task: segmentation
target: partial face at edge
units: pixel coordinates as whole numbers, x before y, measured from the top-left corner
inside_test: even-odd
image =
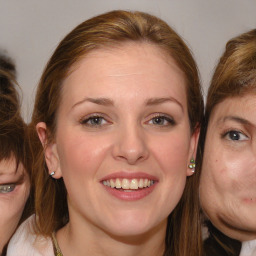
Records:
[[[26,202],[28,197],[30,188],[28,175],[24,169],[23,165],[20,163],[17,170],[16,167],[16,161],[14,157],[7,160],[0,161],[0,252],[2,251],[3,247],[10,238],[17,226],[20,219]]]
[[[241,240],[248,240],[256,238],[256,145],[256,94],[248,94],[242,97],[235,97],[226,99],[215,107],[211,115],[207,131],[200,186],[200,197],[202,206],[205,212],[215,226],[229,236]]]
[[[165,235],[166,220],[168,216],[178,203],[183,192],[187,176],[193,173],[187,168],[190,159],[194,154],[197,141],[197,135],[191,136],[187,107],[185,76],[171,58],[166,58],[162,52],[157,47],[146,44],[127,44],[121,47],[110,50],[105,49],[92,52],[81,61],[73,73],[64,81],[62,99],[58,114],[56,136],[56,142],[48,147],[46,151],[47,164],[50,171],[56,171],[55,178],[63,177],[68,193],[68,201],[70,213],[70,219],[82,217],[87,226],[93,229],[102,229],[116,235],[135,235],[142,234],[161,224]],[[37,128],[42,141],[45,133],[39,130],[45,126],[39,124]]]

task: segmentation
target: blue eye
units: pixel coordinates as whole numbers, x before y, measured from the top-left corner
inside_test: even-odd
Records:
[[[225,136],[228,140],[237,141],[241,141],[248,140],[248,137],[246,135],[239,131],[232,130],[227,132],[224,134],[224,138]]]
[[[3,194],[12,192],[15,188],[17,186],[14,184],[6,184],[4,185],[0,185],[0,195],[2,193]]]
[[[107,123],[107,122],[103,117],[99,116],[92,116],[90,117],[85,119],[81,121],[81,124],[88,126],[94,127],[101,126]]]

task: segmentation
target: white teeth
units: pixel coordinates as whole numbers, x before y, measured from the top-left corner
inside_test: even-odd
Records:
[[[116,187],[117,188],[121,188],[122,186],[121,182],[117,177],[116,182],[115,188]]]
[[[138,189],[138,180],[136,179],[132,179],[130,183],[130,189]]]
[[[115,183],[113,179],[112,180],[111,178],[110,183],[111,188],[114,188],[115,187]],[[103,182],[103,184],[104,184],[104,183]]]
[[[116,179],[105,180],[101,183],[103,183],[103,185],[113,188],[121,189],[121,188],[126,192],[130,191],[131,190],[135,190],[144,188],[152,186],[154,183],[154,181],[153,180],[145,179],[135,179],[135,178],[130,180],[125,178],[123,179],[118,178]]]
[[[129,189],[130,188],[130,184],[128,183],[130,183],[128,179],[123,179],[122,182],[122,189]]]
[[[144,187],[144,183],[143,179],[140,179],[139,182],[138,186],[139,188],[143,188]]]

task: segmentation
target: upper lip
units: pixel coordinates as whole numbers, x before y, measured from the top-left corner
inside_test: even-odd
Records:
[[[156,181],[158,180],[157,177],[154,176],[143,172],[115,172],[113,173],[112,173],[103,177],[100,181],[108,180],[113,179],[118,179],[116,178],[123,179],[147,179]]]

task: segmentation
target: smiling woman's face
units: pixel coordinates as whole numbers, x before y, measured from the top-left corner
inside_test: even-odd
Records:
[[[139,235],[159,226],[165,236],[167,217],[176,206],[182,195],[186,181],[186,176],[193,174],[187,167],[193,154],[196,143],[196,136],[191,136],[187,107],[186,88],[185,76],[173,60],[156,47],[148,44],[136,44],[132,43],[123,45],[118,48],[97,50],[92,52],[79,62],[72,73],[64,82],[63,86],[62,99],[58,112],[56,135],[55,142],[46,148],[46,159],[49,170],[55,172],[54,178],[63,177],[67,189],[70,220],[70,225],[92,229],[101,229],[118,236]],[[40,138],[44,141],[45,129],[44,123],[38,123],[37,128]]]
[[[205,144],[205,148],[200,186],[200,197],[202,206],[205,212],[215,226],[229,236],[239,240],[248,240],[256,238],[256,114],[256,95],[254,93],[239,97],[229,98],[220,103],[214,108],[209,122]]]
[[[29,180],[28,176],[24,170],[23,165],[20,163],[17,169],[15,157],[11,157],[9,160],[0,160],[0,252],[2,251],[3,247],[9,239],[15,230],[18,224],[20,219],[26,202],[29,194]]]

